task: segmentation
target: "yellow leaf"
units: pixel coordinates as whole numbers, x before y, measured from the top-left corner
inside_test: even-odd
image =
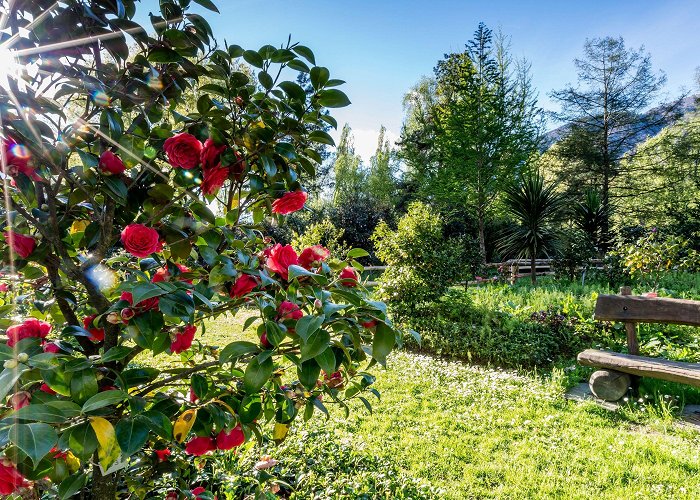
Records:
[[[98,456],[102,470],[107,470],[110,466],[116,462],[120,455],[121,451],[117,441],[114,428],[108,420],[100,417],[90,417],[90,423],[96,435],[99,444],[98,449]]]
[[[88,225],[89,225],[89,221],[87,220],[75,220],[71,226],[70,229],[70,234],[74,234],[78,232],[84,232]]]
[[[80,467],[80,462],[78,458],[68,450],[66,454],[65,460],[70,472],[73,473],[77,472]]]
[[[186,438],[194,423],[196,419],[197,413],[197,409],[191,409],[182,413],[175,423],[173,430],[173,434],[175,439],[178,443],[182,443]]]
[[[273,440],[276,444],[280,444],[286,437],[288,433],[290,426],[287,424],[275,423],[272,435]]]

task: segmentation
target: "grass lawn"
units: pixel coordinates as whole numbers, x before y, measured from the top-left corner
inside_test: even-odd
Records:
[[[407,352],[399,352],[391,356],[388,370],[377,370],[377,387],[383,398],[375,402],[372,416],[360,404],[347,421],[338,413],[326,421],[319,413],[305,425],[300,419],[283,445],[262,450],[251,447],[243,455],[243,466],[266,452],[280,461],[272,473],[296,486],[296,498],[421,498],[700,498],[700,433],[677,426],[667,412],[645,406],[613,413],[591,404],[569,402],[561,397],[567,381],[560,371],[537,376],[475,366]],[[246,335],[239,332],[246,313],[240,313],[237,318],[220,319],[207,327],[207,341],[223,344]]]

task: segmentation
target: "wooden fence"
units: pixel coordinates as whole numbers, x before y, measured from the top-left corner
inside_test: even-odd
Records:
[[[491,269],[498,269],[500,274],[506,274],[510,283],[514,284],[517,279],[531,276],[531,262],[527,259],[512,259],[504,262],[496,263],[488,263],[484,266]],[[536,259],[536,276],[554,275],[554,259]],[[592,259],[587,269],[604,269],[604,263],[602,259]],[[365,272],[385,271],[389,266],[366,266],[364,269]],[[475,285],[488,282],[490,280],[484,278],[467,282],[467,285]],[[366,286],[377,286],[377,281],[367,281]]]

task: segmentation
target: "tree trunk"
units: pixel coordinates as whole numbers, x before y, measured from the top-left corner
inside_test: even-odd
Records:
[[[99,466],[95,465],[93,470],[92,479],[92,499],[97,500],[111,500],[117,498],[118,474],[114,473],[103,476],[100,471]]]
[[[531,281],[533,285],[536,284],[536,255],[534,251],[531,254],[531,261],[530,265],[531,273]]]
[[[483,265],[487,263],[486,257],[485,234],[485,223],[483,214],[478,214],[479,238],[479,242],[480,252]]]

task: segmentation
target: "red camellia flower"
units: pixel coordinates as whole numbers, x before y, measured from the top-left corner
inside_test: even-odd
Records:
[[[7,292],[11,289],[10,288],[7,283],[0,283],[0,292]]]
[[[326,260],[330,255],[330,251],[321,245],[314,245],[303,250],[299,257],[299,265],[308,270]]]
[[[42,383],[39,389],[39,390],[48,394],[53,395],[57,394],[56,391],[55,391],[48,386],[48,384],[44,383]]]
[[[14,253],[25,259],[31,255],[36,247],[36,240],[32,237],[11,231],[7,231],[4,235],[5,241],[11,248]]]
[[[158,461],[161,462],[166,461],[169,455],[170,457],[171,453],[172,452],[168,449],[164,449],[162,450],[154,450],[154,451],[158,458]]]
[[[200,497],[198,496],[206,491],[206,490],[204,487],[200,486],[191,490],[191,493],[197,497],[198,498]]]
[[[31,156],[27,148],[18,144],[11,140],[4,140],[3,145],[5,150],[6,170],[7,174],[13,177],[23,174],[35,181],[42,179],[30,164]]]
[[[258,281],[252,276],[247,274],[243,274],[237,278],[230,292],[230,296],[233,298],[240,298],[246,295],[255,289],[258,285]]]
[[[94,326],[93,323],[97,315],[92,315],[85,317],[83,321],[84,327],[90,334],[90,340],[94,342],[99,342],[103,341],[105,336],[105,332],[104,328],[99,328]]]
[[[211,169],[218,166],[220,163],[220,159],[221,155],[227,148],[226,144],[217,145],[211,138],[208,138],[202,147],[200,155],[200,159],[203,170]]]
[[[216,444],[214,440],[210,437],[198,437],[193,438],[186,444],[185,451],[188,454],[196,456],[200,456],[212,451],[216,450]]]
[[[217,436],[216,440],[217,448],[220,450],[228,450],[241,445],[245,442],[245,437],[241,425],[239,424],[228,432],[222,430]]]
[[[8,338],[7,345],[8,347],[12,347],[22,339],[34,337],[43,339],[47,336],[51,329],[51,324],[32,318],[26,320],[20,324],[11,326],[7,329],[6,334]]]
[[[306,192],[300,190],[286,193],[280,198],[275,200],[272,204],[272,212],[275,213],[284,215],[292,213],[302,209],[308,197]]]
[[[190,403],[195,403],[199,399],[194,391],[192,387],[190,387],[188,395],[188,399]]]
[[[298,256],[291,245],[287,245],[283,246],[278,243],[272,247],[270,254],[266,262],[267,267],[272,271],[276,273],[285,280],[288,280],[288,268],[292,265],[298,265]]]
[[[61,351],[60,347],[56,344],[52,342],[46,342],[42,344],[42,348],[44,352],[51,353],[57,353],[61,352]]]
[[[369,329],[370,329],[376,326],[377,325],[377,321],[373,319],[369,320],[368,320],[361,322],[361,324],[364,328]]]
[[[278,317],[282,320],[296,320],[300,319],[303,315],[303,313],[298,305],[292,302],[288,301],[282,301],[278,308]]]
[[[179,500],[179,496],[177,492],[173,490],[169,490],[166,495],[164,500]]]
[[[28,485],[24,477],[9,460],[0,460],[0,495],[9,495],[15,492],[18,488]]]
[[[141,224],[128,224],[121,233],[121,241],[124,247],[128,252],[136,257],[144,258],[161,249],[158,232],[154,229]]]
[[[164,267],[159,269],[153,276],[151,280],[154,283],[165,281],[170,281],[170,273],[167,267]],[[177,263],[175,264],[181,274],[187,273],[191,271],[187,266]],[[179,280],[187,283],[192,284],[192,279],[187,279],[179,278]]]
[[[114,175],[119,175],[123,173],[126,168],[123,162],[119,156],[112,152],[106,149],[101,155],[99,161],[99,167],[103,173],[108,173]]]
[[[18,410],[24,407],[29,405],[31,401],[31,394],[25,391],[19,391],[12,395],[9,399],[9,403],[14,410]]]
[[[199,140],[191,134],[182,132],[167,139],[164,143],[163,148],[167,155],[169,163],[174,167],[186,169],[190,169],[196,166],[199,162],[203,146]]]
[[[260,338],[261,344],[264,348],[268,349],[273,347],[273,346],[269,341],[267,337],[267,333],[263,332]]]
[[[351,287],[355,287],[358,283],[359,278],[355,269],[351,266],[347,266],[341,271],[340,276],[340,281],[344,286]]]
[[[203,179],[201,185],[202,193],[207,196],[216,194],[228,178],[231,170],[227,167],[218,165],[218,166],[203,170]]]
[[[196,331],[196,326],[192,325],[186,325],[184,328],[175,334],[175,339],[171,343],[171,352],[177,354],[182,352],[190,348],[194,338]]]

